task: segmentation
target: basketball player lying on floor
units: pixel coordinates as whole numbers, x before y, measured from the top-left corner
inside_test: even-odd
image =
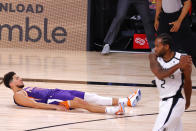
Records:
[[[49,89],[34,87],[24,87],[24,85],[22,79],[13,72],[10,72],[4,75],[3,81],[5,86],[13,90],[14,94],[14,101],[16,105],[22,106],[41,109],[47,109],[65,111],[70,109],[79,108],[85,109],[91,112],[98,113],[103,113],[121,115],[125,113],[124,106],[124,105],[132,107],[136,106],[136,105],[141,98],[141,92],[139,89],[128,97],[126,98],[114,98],[99,96],[95,94],[84,92],[73,90],[50,89]],[[116,106],[114,107],[105,107],[107,106]]]

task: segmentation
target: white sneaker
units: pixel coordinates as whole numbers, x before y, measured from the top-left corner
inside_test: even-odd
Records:
[[[102,55],[106,55],[110,53],[110,45],[109,44],[105,44],[103,48],[101,53]]]
[[[118,108],[119,108],[115,113],[115,115],[121,115],[125,114],[124,104],[122,103],[120,103]]]
[[[134,107],[135,107],[137,103],[141,100],[141,91],[139,88],[135,93],[131,94],[128,98],[127,106]]]

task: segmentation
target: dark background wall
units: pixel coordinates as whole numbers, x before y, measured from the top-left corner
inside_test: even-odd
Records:
[[[88,50],[93,51],[98,51],[102,50],[103,42],[105,36],[114,17],[116,13],[116,8],[118,0],[89,0],[89,14],[88,41]],[[134,33],[145,33],[143,29],[143,27],[142,23],[140,19],[136,20],[133,20],[129,19],[133,16],[137,16],[138,15],[136,10],[135,10],[134,6],[130,6],[127,16],[127,17],[124,21],[121,27],[118,35],[111,48],[111,49],[116,50],[122,50],[129,51],[133,50],[132,47],[132,42],[133,42],[132,38]],[[196,34],[196,0],[192,0],[193,5],[192,8],[192,25],[191,25],[193,32],[193,34]],[[155,10],[151,9],[152,17],[153,20],[154,16]],[[138,50],[141,51],[147,51],[145,50]]]
[[[91,6],[89,12],[91,14],[90,17],[90,31],[89,35],[90,39],[89,49],[92,50],[100,50],[100,47],[95,45],[95,44],[99,44],[101,45],[104,38],[110,25],[112,20],[115,15],[116,11],[116,7],[117,3],[118,0],[89,0],[89,6]]]

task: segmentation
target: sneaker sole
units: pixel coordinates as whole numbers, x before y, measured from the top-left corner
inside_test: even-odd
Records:
[[[137,102],[141,100],[141,90],[139,88],[137,94],[138,94],[137,98],[136,96]]]
[[[139,88],[136,94],[137,95],[136,98],[132,103],[132,107],[135,107],[137,103],[141,100],[141,90]]]

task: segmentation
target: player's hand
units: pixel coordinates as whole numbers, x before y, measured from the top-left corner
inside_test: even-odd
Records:
[[[64,106],[58,105],[56,108],[56,110],[61,111],[67,111],[66,107]]]
[[[184,69],[188,66],[191,66],[192,64],[192,57],[188,55],[184,56],[181,56],[180,61],[179,65],[180,63],[180,68],[183,69]]]
[[[159,25],[159,20],[157,19],[155,19],[154,26],[154,27],[157,32]]]
[[[190,106],[190,101],[186,101],[185,110],[187,110]]]
[[[177,21],[169,23],[169,25],[173,25],[171,29],[170,28],[170,32],[178,32],[178,30],[179,30],[181,25],[181,21],[177,20]]]

